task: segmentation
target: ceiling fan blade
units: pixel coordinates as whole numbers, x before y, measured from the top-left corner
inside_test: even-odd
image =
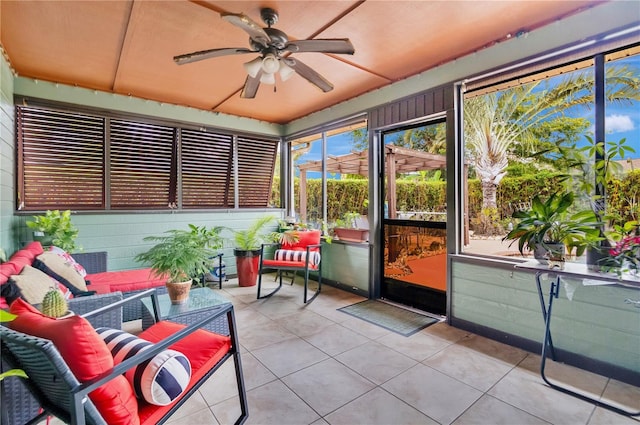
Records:
[[[299,75],[318,87],[324,92],[328,92],[334,89],[332,84],[318,73],[308,66],[300,61],[296,59],[290,58],[286,58],[285,63],[295,70]]]
[[[243,48],[221,48],[217,49],[213,49],[201,51],[198,51],[186,54],[176,56],[173,58],[176,63],[180,65],[193,62],[216,57],[236,54],[257,53],[254,51],[249,49]]]
[[[257,24],[257,23],[247,16],[241,13],[240,14],[221,12],[221,18],[230,23],[242,29],[249,34],[251,39],[255,42],[267,48],[271,40],[271,39],[264,29]]]
[[[355,50],[349,39],[323,39],[301,40],[289,42],[284,49],[291,52],[317,52],[343,54],[354,54]]]
[[[252,78],[249,74],[247,77],[245,83],[240,95],[241,98],[246,98],[250,99],[255,98],[258,89],[260,84],[260,78],[262,74],[262,70],[260,70],[256,76]]]

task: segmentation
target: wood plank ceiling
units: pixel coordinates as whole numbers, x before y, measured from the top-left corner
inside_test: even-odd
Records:
[[[352,1],[164,1],[142,0],[92,1],[25,1],[3,0],[0,4],[1,43],[12,68],[20,76],[70,85],[277,123],[286,123],[508,39],[521,31],[530,31],[603,2],[582,0],[550,1]],[[246,76],[242,64],[259,55],[251,54],[219,57],[180,66],[174,64],[173,56],[199,50],[228,47],[250,48],[246,32],[220,19],[220,12],[244,13],[261,25],[260,10],[263,6],[278,10],[280,20],[274,27],[286,33],[290,39],[331,38],[349,38],[355,47],[355,55],[334,55],[318,53],[299,53],[294,56],[316,70],[335,86],[334,90],[324,93],[296,74],[284,83],[277,79],[276,86],[262,84],[255,99],[242,99],[239,95]]]

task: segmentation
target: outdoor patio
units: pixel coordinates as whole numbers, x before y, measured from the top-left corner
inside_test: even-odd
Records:
[[[404,337],[336,310],[364,299],[326,285],[316,300],[304,307],[301,300],[302,285],[286,286],[271,299],[255,300],[256,287],[239,287],[234,279],[224,283],[222,292],[235,306],[250,413],[248,424],[508,424],[634,424],[638,422],[551,389],[545,385],[539,375],[539,356],[439,323],[431,326],[409,337]],[[238,405],[234,397],[235,380],[230,362],[175,414],[168,424],[225,424],[237,417]],[[561,376],[563,381],[598,394],[624,396],[627,401],[640,404],[640,389],[566,366],[552,364],[547,366],[550,377]],[[266,277],[265,284],[274,285],[272,277]],[[133,331],[140,326],[139,322],[131,322]]]

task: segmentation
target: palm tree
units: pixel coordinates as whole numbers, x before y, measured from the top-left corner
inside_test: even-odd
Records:
[[[593,88],[594,82],[593,74],[588,71],[566,77],[559,83],[550,84],[548,79],[470,98],[464,102],[464,133],[468,156],[467,161],[473,166],[481,182],[483,197],[483,208],[497,208],[496,191],[499,183],[506,174],[511,149],[517,144],[533,146],[540,142],[536,137],[536,130],[554,120],[568,120],[563,114],[565,110],[578,105],[590,107],[594,104]],[[640,99],[640,80],[637,70],[622,66],[609,66],[606,73],[606,97],[609,102],[627,102]]]

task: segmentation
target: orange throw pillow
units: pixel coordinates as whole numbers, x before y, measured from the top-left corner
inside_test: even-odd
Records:
[[[79,316],[73,316],[62,319],[55,319],[44,315],[22,299],[18,299],[10,305],[10,312],[18,316],[8,324],[14,330],[52,341],[71,370],[80,382],[88,381],[103,373],[112,370],[114,362],[110,352],[105,343],[87,320]],[[131,386],[124,376],[118,376],[89,394],[90,398],[107,423],[123,425],[139,425],[138,405]]]

